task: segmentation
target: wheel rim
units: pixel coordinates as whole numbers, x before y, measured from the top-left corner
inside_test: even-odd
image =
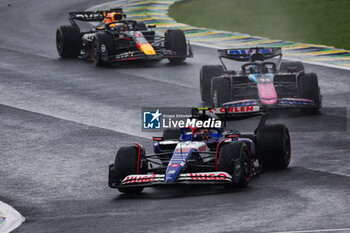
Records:
[[[247,148],[244,148],[243,155],[244,158],[243,159],[241,167],[242,165],[242,174],[245,180],[250,180],[251,174],[251,161],[250,161],[248,153]]]
[[[58,30],[56,36],[56,47],[59,54],[60,55],[62,55],[63,44],[63,40],[62,35],[60,31],[61,30]]]
[[[219,105],[218,101],[217,92],[216,90],[213,90],[212,102],[213,102],[214,107],[218,107]]]
[[[97,38],[95,38],[93,39],[92,48],[92,59],[95,64],[97,64],[99,59],[99,44]]]
[[[291,157],[291,150],[290,141],[290,137],[288,132],[285,132],[284,148],[285,152],[284,158],[287,163],[288,164],[289,164]]]

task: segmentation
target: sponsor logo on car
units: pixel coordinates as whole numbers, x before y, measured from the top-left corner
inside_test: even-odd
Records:
[[[132,175],[128,176],[124,179],[122,183],[127,184],[131,183],[135,183],[150,182],[155,181],[156,177],[156,175],[152,174],[154,175]]]
[[[207,150],[207,147],[208,146],[204,145],[198,148],[198,150],[199,152],[203,152]]]
[[[231,107],[227,108],[227,113],[244,113],[255,112],[260,110],[260,107],[258,106],[241,106],[239,107]],[[215,114],[224,114],[225,112],[225,107],[220,107],[222,108],[214,108],[208,111]]]
[[[193,180],[227,180],[228,178],[226,174],[224,173],[214,174],[216,173],[190,173],[190,179]]]

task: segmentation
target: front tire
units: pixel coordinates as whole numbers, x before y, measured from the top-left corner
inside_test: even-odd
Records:
[[[291,148],[290,137],[288,129],[285,125],[279,124],[274,125],[267,125],[262,127],[257,133],[257,140],[256,144],[257,148],[257,155],[259,162],[264,168],[271,169],[283,169],[287,168],[290,163],[291,157]]]
[[[230,80],[226,77],[216,77],[211,80],[211,105],[214,107],[220,107],[224,104],[222,103],[229,102],[231,99],[231,84]]]
[[[114,43],[113,39],[110,35],[102,33],[98,33],[94,35],[91,45],[92,45],[91,57],[93,62],[96,66],[107,66],[111,63],[108,62],[108,56],[112,54],[113,54],[113,51]],[[107,57],[104,60],[103,57]]]
[[[211,81],[214,77],[221,76],[224,72],[222,65],[205,65],[201,67],[200,74],[200,92],[202,101],[206,103],[210,103],[211,99]]]
[[[146,174],[148,167],[147,161],[143,159],[145,156],[145,151],[141,148],[139,153],[139,148],[136,146],[129,146],[125,147],[121,147],[118,151],[115,158],[114,169],[115,181],[118,186],[123,179],[129,175],[133,174],[137,174],[137,167],[139,166],[139,174]],[[117,189],[121,192],[128,194],[139,193],[143,191],[143,187],[121,187]],[[138,155],[140,152],[140,157],[139,164],[137,166],[138,159]]]
[[[219,153],[218,168],[219,171],[223,171],[229,173],[235,180],[235,172],[237,166],[241,166],[241,172],[238,179],[234,185],[240,187],[246,187],[250,180],[252,171],[250,155],[249,154],[248,148],[245,143],[236,141],[223,145]]]
[[[308,73],[310,74],[305,74],[299,77],[298,84],[299,84],[298,89],[299,87],[299,94],[301,98],[310,99],[313,101],[316,106],[313,110],[317,110],[322,107],[320,92],[317,75],[314,73]]]
[[[63,58],[75,58],[79,56],[80,55],[81,45],[81,38],[80,31],[79,27],[75,26],[61,26],[57,29],[56,34],[56,45],[57,51],[60,57]]]
[[[165,33],[165,48],[172,51],[176,52],[177,57],[178,56],[182,56],[184,57],[180,57],[168,58],[168,60],[172,63],[178,63],[183,61],[186,59],[187,51],[187,45],[185,36],[183,31],[179,29],[168,29]]]

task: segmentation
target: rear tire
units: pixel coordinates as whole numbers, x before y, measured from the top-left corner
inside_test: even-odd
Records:
[[[280,72],[297,72],[297,73],[302,71],[306,71],[305,70],[304,66],[302,62],[298,62],[299,61],[295,62],[282,62],[280,66]]]
[[[80,55],[81,45],[81,38],[80,31],[79,27],[75,26],[61,26],[57,29],[56,34],[56,45],[57,51],[60,57],[65,58],[75,58],[79,56]]]
[[[221,76],[224,72],[222,65],[203,65],[200,71],[200,92],[202,101],[206,103],[210,103],[211,99],[211,81],[214,77]]]
[[[133,174],[137,174],[137,168],[138,156],[139,150],[137,146],[129,146],[125,147],[121,147],[116,154],[114,166],[115,172],[115,180],[117,185],[119,185],[123,179],[129,175]],[[145,152],[142,148],[141,151],[139,169],[139,174],[145,174],[148,168],[147,160],[141,159],[145,157]],[[120,191],[127,194],[138,193],[142,192],[143,187],[122,187],[117,189]]]
[[[320,106],[322,105],[321,101],[320,92],[317,75],[314,73],[308,73],[310,74],[305,74],[299,77],[298,83],[299,87],[299,93],[301,98],[304,98],[313,100],[313,101],[316,106],[313,110],[317,110],[322,107]]]
[[[181,135],[181,131],[179,129],[175,129],[169,128],[171,129],[165,129],[163,133],[163,138],[167,140],[179,140]]]
[[[231,84],[230,80],[226,77],[216,77],[211,80],[211,105],[214,107],[220,107],[224,104],[222,103],[229,102],[231,99]]]
[[[103,61],[102,58],[102,53],[104,53],[108,56],[112,54],[113,54],[114,42],[112,36],[103,33],[99,33],[94,35],[91,45],[92,45],[92,49],[91,54],[92,60],[96,66],[108,66],[110,63],[107,61]]]
[[[172,51],[176,52],[177,57],[178,56],[185,56],[183,57],[168,58],[168,60],[172,63],[178,63],[183,61],[186,59],[187,51],[187,45],[185,36],[183,31],[179,29],[168,29],[165,33],[165,48]]]
[[[236,141],[223,145],[219,153],[218,166],[218,170],[226,172],[232,176],[234,180],[235,179],[234,175],[235,171],[235,166],[240,165],[242,170],[238,182],[234,184],[234,186],[243,187],[247,186],[251,177],[252,168],[251,165],[251,160],[249,155],[248,148],[245,143]],[[238,164],[234,164],[238,160],[241,162]]]
[[[271,169],[283,169],[287,168],[290,162],[291,158],[291,150],[290,137],[288,129],[285,125],[279,124],[274,125],[267,125],[262,127],[257,133],[257,141],[256,145],[257,155],[259,162],[264,168]]]

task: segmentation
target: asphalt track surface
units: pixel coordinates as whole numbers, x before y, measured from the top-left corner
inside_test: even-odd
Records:
[[[194,46],[195,57],[180,65],[172,65],[165,61],[145,64],[141,63],[118,65],[108,68],[97,68],[87,61],[59,59],[55,49],[55,30],[58,25],[67,24],[67,11],[80,10],[102,2],[81,0],[59,1],[20,0],[14,1],[3,0],[0,4],[0,126],[1,133],[0,148],[0,199],[16,208],[27,220],[15,232],[265,232],[350,228],[350,167],[349,120],[350,72],[336,69],[310,65],[306,65],[307,72],[317,72],[324,100],[324,107],[319,114],[305,116],[296,111],[272,114],[270,122],[283,122],[290,127],[292,142],[292,163],[288,170],[276,172],[268,172],[253,180],[247,189],[229,190],[215,186],[191,186],[166,189],[150,188],[138,195],[127,196],[107,187],[108,164],[112,162],[117,149],[132,142],[139,142],[151,151],[150,135],[140,132],[140,116],[142,107],[172,106],[191,107],[200,105],[198,73],[202,64],[217,64],[216,50]]]

